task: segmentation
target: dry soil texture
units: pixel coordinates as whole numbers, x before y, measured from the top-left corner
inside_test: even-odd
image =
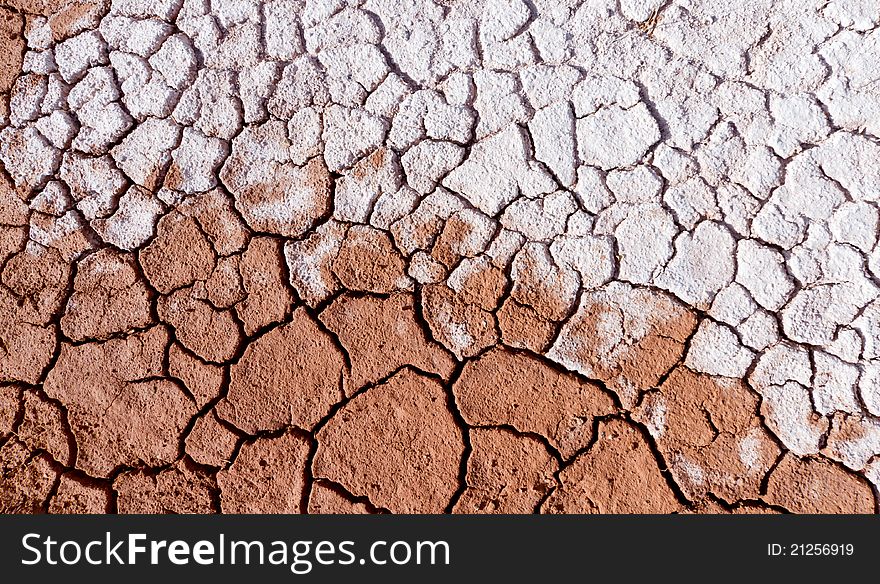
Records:
[[[880,476],[880,7],[867,0],[2,0],[0,10],[0,512],[631,513],[874,512]]]

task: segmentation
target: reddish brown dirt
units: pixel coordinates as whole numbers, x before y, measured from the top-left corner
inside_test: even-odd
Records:
[[[642,433],[629,423],[619,420],[600,423],[598,440],[594,448],[578,457],[575,462],[560,473],[560,488],[549,497],[541,510],[550,513],[669,513],[679,510],[681,506],[657,465],[651,450]]]
[[[25,45],[23,37],[23,31],[24,21],[21,15],[7,8],[0,8],[0,94],[6,94],[11,88],[21,69],[22,57]]]
[[[228,513],[296,513],[302,511],[303,492],[307,485],[307,459],[310,447],[309,441],[296,432],[288,432],[274,438],[259,438],[243,445],[235,461],[228,469],[219,472],[216,479],[220,490],[222,508]]]
[[[766,498],[767,502],[798,513],[874,513],[874,503],[871,488],[866,482],[827,461],[811,459],[799,460],[791,455],[786,455],[770,476]]]
[[[598,416],[609,415],[615,411],[612,399],[594,384],[582,381],[573,375],[558,372],[534,356],[522,353],[514,353],[504,349],[493,349],[466,365],[461,376],[453,386],[453,392],[465,421],[471,426],[508,426],[520,431],[544,437],[566,461],[588,445],[593,438],[593,421]]]
[[[290,425],[309,431],[342,399],[341,387],[344,362],[330,335],[323,331],[304,309],[295,311],[291,322],[271,330],[248,346],[241,358],[231,369],[228,395],[218,406],[218,415],[251,435],[261,431],[275,431]]]
[[[439,382],[405,368],[389,380],[354,397],[315,435],[319,445],[314,462],[314,476],[336,482],[355,495],[366,497],[377,506],[394,512],[413,513],[439,513],[445,510],[457,487],[457,478],[464,449],[462,435],[446,403],[447,396]]]

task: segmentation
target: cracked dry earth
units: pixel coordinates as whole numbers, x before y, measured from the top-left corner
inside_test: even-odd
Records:
[[[2,0],[0,29],[0,510],[5,512],[628,513],[874,512],[880,476],[880,7],[866,0],[436,0]]]

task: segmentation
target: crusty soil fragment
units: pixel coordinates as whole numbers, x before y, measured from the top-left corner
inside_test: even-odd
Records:
[[[176,343],[171,343],[168,349],[168,369],[171,376],[180,380],[184,386],[192,396],[199,408],[203,407],[210,401],[219,396],[223,382],[224,374],[223,370],[220,366],[204,362],[194,355],[188,352],[180,345]]]
[[[404,369],[388,380],[356,396],[338,411],[317,434],[318,448],[313,465],[313,475],[341,484],[352,494],[366,497],[376,506],[400,513],[439,513],[444,511],[457,487],[457,477],[464,446],[462,434],[446,404],[447,397],[439,382],[408,369]]]
[[[13,437],[0,447],[0,513],[9,514],[28,514],[41,513],[54,484],[57,479],[57,472],[46,455],[30,455],[30,449],[24,444]]]
[[[581,455],[560,473],[561,487],[550,496],[543,506],[544,512],[557,513],[670,513],[679,509],[680,505],[662,474],[657,461],[640,431],[629,423],[616,419],[600,423],[597,443],[587,452]]]
[[[339,490],[331,487],[323,482],[315,482],[312,487],[309,500],[308,508],[308,512],[312,514],[368,514],[370,511],[365,503],[352,501],[339,492]]]
[[[415,312],[415,299],[408,293],[399,293],[387,298],[368,296],[362,297],[342,296],[321,313],[321,321],[335,333],[351,361],[351,372],[346,377],[346,391],[349,395],[365,385],[377,382],[405,365],[448,379],[454,369],[454,361],[451,355],[427,337]]]
[[[103,514],[110,512],[111,500],[110,489],[99,486],[90,481],[86,482],[73,474],[65,474],[60,477],[58,488],[50,502],[49,512],[55,514]]]
[[[20,15],[7,8],[1,8],[0,13],[0,49],[2,49],[2,57],[0,57],[0,94],[8,92],[16,78],[21,68],[21,62],[24,46],[24,40],[22,36],[23,20]]]
[[[763,479],[775,463],[780,451],[756,414],[758,399],[740,381],[696,374],[680,365],[656,392],[647,393],[633,417],[646,426],[667,463],[676,482],[689,499],[698,500],[710,493],[730,503],[758,498]]]
[[[297,513],[302,511],[303,493],[306,483],[306,465],[310,446],[308,441],[296,432],[289,432],[275,438],[259,438],[242,446],[233,464],[226,470],[217,473],[217,483],[220,489],[220,501],[222,510],[226,513]]]
[[[196,410],[195,404],[175,382],[159,378],[162,374],[162,357],[168,341],[167,331],[162,327],[153,328],[125,338],[80,345],[62,345],[57,363],[48,376],[44,387],[47,395],[65,406],[70,426],[78,445],[77,467],[95,477],[109,477],[118,466],[143,464],[154,466],[171,463],[177,458],[180,434]]]
[[[530,436],[518,435],[508,430],[491,428],[476,428],[470,432],[471,445],[473,450],[468,458],[467,487],[454,507],[455,513],[490,513],[519,514],[532,513],[547,494],[556,484],[554,473],[558,470],[558,463],[540,440]]]
[[[503,349],[493,349],[467,364],[453,387],[456,401],[466,422],[475,426],[510,426],[521,432],[533,433],[545,438],[566,460],[588,445],[593,437],[593,421],[595,417],[611,414],[615,409],[612,399],[593,383],[582,381],[572,374],[562,373],[543,361],[526,353],[516,353]]]
[[[65,466],[71,466],[73,450],[64,413],[58,405],[42,398],[33,392],[24,392],[24,413],[17,431],[17,437],[33,450],[42,450],[49,454],[53,460]]]
[[[344,361],[330,336],[324,332],[303,308],[294,312],[291,322],[272,329],[249,345],[239,361],[230,368],[230,380],[228,396],[216,406],[219,416],[250,435],[261,431],[276,431],[290,424],[309,431],[329,412],[331,407],[340,400]]]
[[[764,501],[796,513],[874,513],[874,499],[870,487],[865,481],[827,461],[812,459],[799,459],[795,456],[787,454],[770,476]]]
[[[231,430],[218,418],[213,411],[198,418],[195,423],[185,442],[185,451],[196,463],[216,467],[225,467],[231,464],[233,456],[238,440],[238,435]]]
[[[212,512],[212,494],[214,487],[214,480],[205,475],[193,464],[185,459],[172,467],[155,474],[139,471],[123,473],[114,480],[113,487],[117,494],[117,506],[120,513],[157,514],[170,513],[179,514],[194,513],[203,514]]]
[[[616,392],[625,407],[632,407],[641,392],[656,385],[661,379],[683,355],[685,341],[694,330],[696,323],[693,314],[677,302],[650,290],[612,283],[602,290],[583,295],[579,306],[572,319],[567,322],[548,354],[551,359],[588,377],[600,379]]]
[[[204,234],[194,220],[175,212],[162,218],[157,227],[157,236],[140,254],[140,262],[149,281],[160,293],[165,294],[182,287],[189,286],[197,280],[207,280],[214,265],[214,253]]]
[[[61,320],[62,332],[76,342],[88,339],[105,339],[114,334],[147,327],[152,321],[150,292],[144,280],[137,271],[135,260],[132,255],[116,253],[110,250],[101,250],[83,260],[79,265],[73,286],[74,292],[68,301],[66,312]]]

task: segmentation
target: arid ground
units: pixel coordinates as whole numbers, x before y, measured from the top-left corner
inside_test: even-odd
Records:
[[[875,513],[880,482],[880,6],[858,0],[0,0],[0,511],[22,513],[533,513]]]

